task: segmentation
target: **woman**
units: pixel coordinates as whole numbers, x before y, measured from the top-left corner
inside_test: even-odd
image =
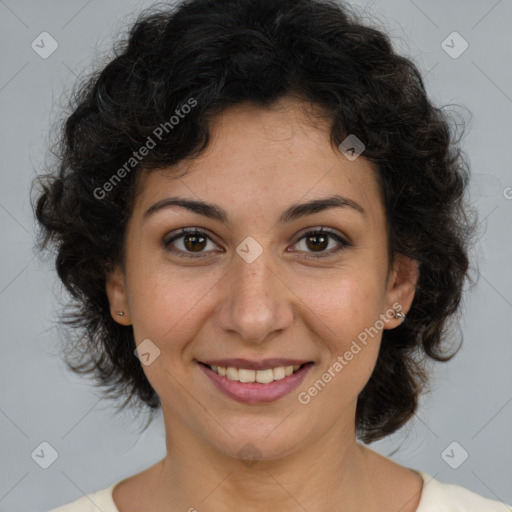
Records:
[[[68,365],[78,372],[93,374],[109,395],[164,412],[167,456],[152,467],[54,511],[73,512],[99,509],[105,512],[274,510],[416,512],[439,511],[503,511],[506,505],[390,461],[364,445],[398,430],[414,415],[427,376],[417,352],[441,362],[450,358],[444,346],[449,321],[458,308],[468,270],[468,243],[474,228],[462,199],[469,175],[444,114],[428,100],[418,71],[410,61],[394,53],[384,33],[362,25],[348,7],[325,0],[190,0],[173,9],[143,13],[112,61],[80,88],[62,134],[59,168],[40,179],[42,190],[34,209],[41,226],[40,247],[56,246],[58,275],[76,300],[76,310],[65,322],[79,330]]]

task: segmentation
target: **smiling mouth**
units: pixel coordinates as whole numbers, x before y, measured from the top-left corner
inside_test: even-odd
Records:
[[[310,362],[298,365],[281,366],[259,370],[211,365],[200,362],[200,364],[208,368],[213,372],[232,381],[244,383],[254,383],[269,384],[273,382],[281,380],[297,372],[307,365],[314,364]]]

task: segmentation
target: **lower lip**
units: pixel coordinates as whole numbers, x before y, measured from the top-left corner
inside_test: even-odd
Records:
[[[267,384],[257,383],[245,383],[231,380],[216,373],[208,367],[203,364],[198,363],[201,370],[212,382],[218,389],[231,398],[240,402],[250,404],[267,403],[275,401],[285,396],[299,386],[314,363],[308,363],[291,375],[284,378]]]

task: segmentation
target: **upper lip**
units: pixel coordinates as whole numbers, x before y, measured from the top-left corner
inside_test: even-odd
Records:
[[[234,358],[230,359],[220,359],[204,361],[199,361],[210,366],[230,367],[255,370],[260,370],[279,367],[302,365],[311,361],[307,360],[290,359],[280,358],[276,358],[264,359],[256,361],[240,358]]]

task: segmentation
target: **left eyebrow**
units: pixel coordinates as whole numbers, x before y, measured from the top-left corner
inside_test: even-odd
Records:
[[[281,215],[278,222],[282,224],[289,223],[302,217],[320,212],[332,208],[350,208],[366,216],[366,212],[362,206],[352,200],[339,195],[334,195],[329,197],[312,200],[308,202],[294,204],[287,208]],[[176,206],[183,208],[208,218],[219,221],[226,225],[230,224],[228,213],[218,205],[213,204],[201,201],[177,197],[170,197],[157,202],[149,207],[145,212],[143,216],[143,221],[158,211]]]

